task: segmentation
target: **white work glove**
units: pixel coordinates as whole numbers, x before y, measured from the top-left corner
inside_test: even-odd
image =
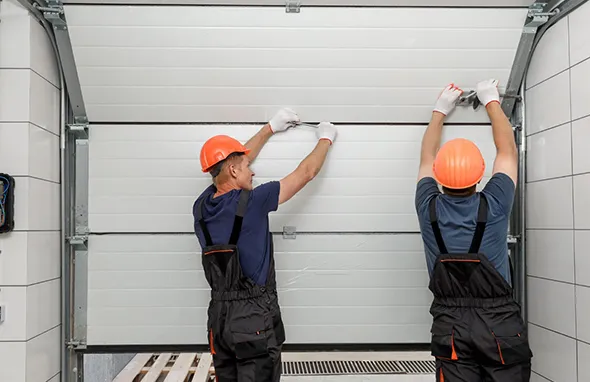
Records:
[[[336,127],[331,123],[329,122],[322,122],[318,125],[316,133],[318,140],[324,140],[322,139],[328,140],[332,145],[335,140],[337,133]]]
[[[477,96],[482,104],[485,106],[492,102],[499,102],[499,97],[500,99],[498,88],[498,80],[491,79],[484,81],[478,83],[476,88]]]
[[[435,105],[434,111],[442,113],[446,116],[455,108],[457,101],[464,91],[453,84],[449,84],[440,94],[438,99]]]
[[[300,119],[296,112],[288,108],[284,108],[279,110],[271,120],[269,124],[273,133],[280,132],[284,131],[293,126],[300,121]]]

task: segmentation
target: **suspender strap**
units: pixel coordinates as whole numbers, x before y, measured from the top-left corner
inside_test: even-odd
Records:
[[[475,233],[468,253],[478,253],[481,245],[487,221],[488,209],[488,205],[487,200],[484,195],[480,192],[480,204],[479,204],[477,221]],[[448,252],[441,233],[437,218],[436,209],[436,202],[437,198],[433,197],[430,201],[429,206],[429,210],[430,220],[434,235],[441,254],[448,254]]]
[[[478,253],[480,248],[486,226],[487,221],[488,209],[488,205],[486,197],[480,192],[480,202],[478,212],[477,223],[475,232],[469,251],[470,254]]]
[[[250,191],[248,190],[242,190],[239,198],[237,210],[231,235],[230,239],[229,244],[236,245],[240,235],[243,219],[247,209],[249,199]]]
[[[437,197],[433,197],[430,201],[429,206],[429,210],[430,220],[433,232],[440,252],[440,254],[448,254],[448,252],[443,239],[438,222],[437,218],[436,209],[436,203]]]
[[[206,246],[210,246],[213,245],[211,236],[208,230],[203,217],[204,201],[207,197],[203,197],[200,201],[197,207],[196,211],[197,215],[197,219],[203,233],[205,239],[206,245]]]

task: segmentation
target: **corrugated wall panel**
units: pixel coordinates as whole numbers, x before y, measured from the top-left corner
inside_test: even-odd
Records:
[[[201,173],[198,160],[198,153],[203,142],[213,134],[228,134],[244,141],[258,130],[260,126],[109,126],[93,125],[90,134],[90,177],[89,224],[92,232],[193,232],[192,206],[196,197],[211,183],[209,175]],[[339,126],[339,135],[326,163],[318,177],[299,194],[271,215],[271,230],[281,232],[284,226],[296,226],[298,231],[307,232],[419,232],[418,224],[413,203],[419,157],[420,143],[425,128],[421,126]],[[316,139],[312,129],[297,128],[273,137],[252,166],[257,184],[272,180],[279,180],[295,169],[300,162],[314,147]],[[472,139],[479,144],[487,163],[487,176],[491,175],[492,164],[495,152],[490,126],[448,126],[444,133],[444,140],[458,136]]]
[[[427,342],[429,338],[428,329],[431,321],[428,308],[431,301],[420,236],[416,234],[396,235],[302,235],[291,241],[275,234],[275,243],[279,296],[290,343],[320,343],[324,342],[353,343]],[[177,344],[204,344],[206,339],[205,327],[209,290],[202,271],[197,241],[192,235],[110,235],[90,237],[89,249],[88,343],[92,345]]]
[[[494,76],[505,85],[519,39],[526,9],[310,8],[298,14],[287,14],[282,8],[264,7],[165,7],[73,6],[66,7],[72,43],[90,119],[99,122],[266,122],[279,106],[292,106],[307,121],[330,120],[340,122],[422,122],[429,117],[433,101],[442,87],[452,81],[465,87],[473,87],[479,79]],[[450,117],[454,122],[486,122],[485,112],[461,108]]]

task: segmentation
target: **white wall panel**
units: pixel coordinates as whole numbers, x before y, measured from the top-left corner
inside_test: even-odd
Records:
[[[279,106],[290,106],[296,109],[305,121],[329,120],[341,122],[422,122],[429,117],[433,104],[442,87],[451,81],[470,89],[482,78],[496,77],[505,85],[512,63],[526,13],[523,9],[314,8],[296,15],[288,14],[281,8],[253,7],[156,7],[66,6],[74,51],[90,119],[94,122],[265,122]],[[462,107],[449,118],[454,121],[484,122],[487,118],[483,109],[477,112]]]
[[[21,177],[15,179],[15,230],[46,231],[56,231],[60,229],[60,186],[59,184],[33,178]]]
[[[61,371],[61,352],[57,349],[61,349],[63,342],[61,335],[61,327],[58,326],[42,334],[26,343],[26,371],[27,375],[26,382],[45,382],[50,380]]]
[[[0,14],[2,14],[2,21],[0,24],[0,68],[27,68],[29,61],[29,52],[28,47],[30,19],[26,10],[15,3],[11,1],[2,1],[0,4]]]
[[[532,277],[528,277],[528,300],[529,322],[540,326],[566,335],[572,337],[576,336],[576,307],[574,285],[560,282]]]
[[[530,347],[533,353],[532,364],[533,370],[542,375],[547,377],[550,381],[561,382],[577,381],[576,358],[576,340],[540,327],[534,324],[529,326]]]
[[[527,259],[527,275],[572,283],[574,282],[574,264],[579,261],[578,257],[574,262],[574,232],[566,230],[527,230],[527,253],[532,254]],[[580,244],[584,243],[583,242],[580,236]]]
[[[60,233],[57,231],[53,232],[12,232],[3,235],[0,241],[0,285],[21,286],[25,286],[38,283],[59,277],[61,272],[60,261]]]
[[[106,126],[92,125],[90,144],[90,199],[89,203],[90,227],[92,232],[193,232],[192,206],[198,194],[210,184],[210,176],[201,173],[197,157],[202,143],[214,134],[228,134],[244,141],[258,130],[260,126]],[[360,232],[385,231],[418,232],[418,224],[413,203],[419,157],[420,142],[424,131],[423,126],[339,126],[339,136],[320,175],[299,194],[271,215],[271,230],[282,231],[284,225],[296,226],[298,231],[345,231]],[[275,136],[266,146],[253,166],[256,184],[280,179],[295,169],[300,162],[315,147],[316,139],[312,129],[293,129],[287,133]],[[490,177],[495,151],[489,126],[450,126],[445,129],[444,140],[459,136],[470,138],[479,143],[487,164],[486,175]]]
[[[547,30],[542,39],[540,39],[530,63],[526,83],[527,89],[569,68],[569,52],[568,29],[568,23],[567,19],[563,19]]]
[[[590,2],[581,6],[577,11],[572,13],[569,17],[570,49],[571,61],[571,65],[574,65],[590,57],[590,26],[587,21],[590,14]]]
[[[428,280],[420,235],[415,234],[400,235],[300,235],[294,240],[284,240],[279,234],[274,237],[279,294],[289,343],[339,342],[344,343],[427,342],[431,317],[428,312],[431,296],[427,288]],[[88,344],[184,344],[205,343],[206,310],[209,300],[209,289],[202,270],[198,242],[193,235],[103,235],[91,237],[89,247]]]
[[[2,163],[2,172],[10,174],[13,176],[30,176],[55,182],[59,182],[60,178],[60,164],[59,137],[47,131],[29,123],[0,123],[0,163]]]

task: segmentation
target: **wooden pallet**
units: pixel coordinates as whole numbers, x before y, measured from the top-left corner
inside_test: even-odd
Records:
[[[212,366],[212,357],[210,353],[163,353],[159,354],[149,353],[144,354],[137,354],[114,379],[113,382],[209,382],[214,380],[214,370]]]

